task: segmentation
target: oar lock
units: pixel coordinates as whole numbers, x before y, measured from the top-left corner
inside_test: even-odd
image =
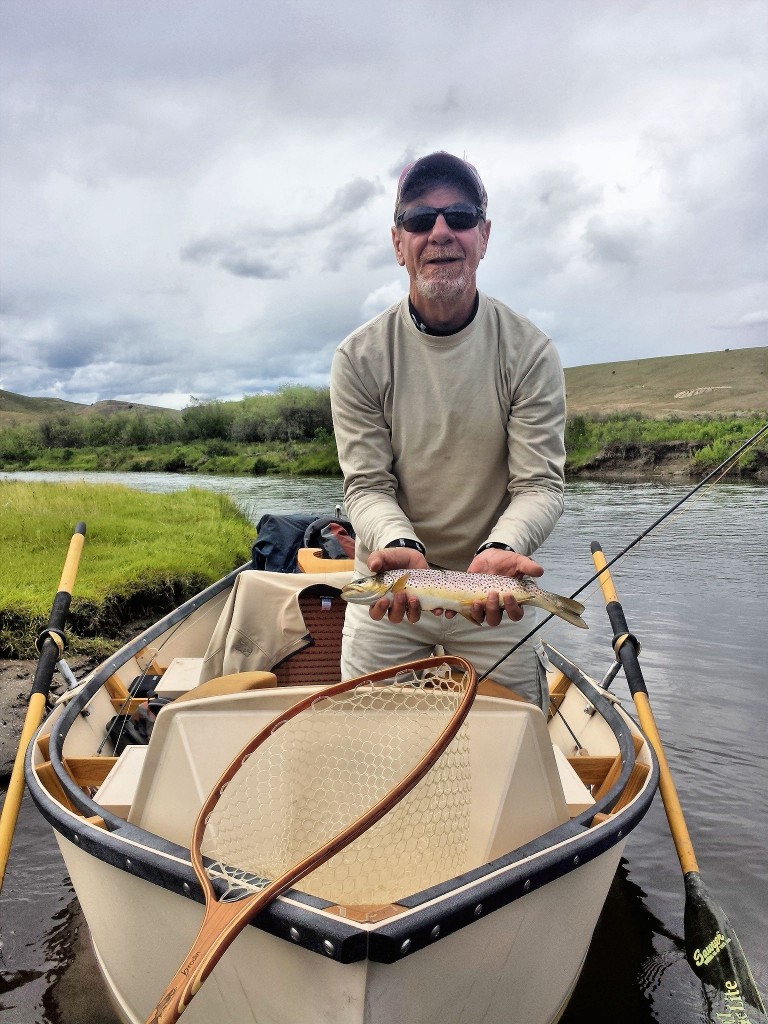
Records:
[[[43,645],[46,639],[50,639],[58,649],[59,653],[59,658],[63,657],[66,645],[65,635],[63,631],[54,627],[49,626],[40,633],[36,639],[35,644],[37,650],[41,655]]]
[[[635,635],[628,632],[614,636],[612,642],[612,646],[617,660],[619,660],[619,653],[622,646],[628,642],[634,649],[636,654],[639,655],[642,649],[641,643]]]

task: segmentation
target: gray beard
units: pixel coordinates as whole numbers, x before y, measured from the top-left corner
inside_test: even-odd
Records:
[[[416,287],[420,295],[428,300],[453,299],[464,293],[469,284],[468,276],[463,272],[458,277],[448,276],[447,272],[444,276],[434,275],[427,279],[417,276]]]

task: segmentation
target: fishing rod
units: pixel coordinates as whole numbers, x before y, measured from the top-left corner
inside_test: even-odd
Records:
[[[639,543],[722,470],[724,476],[735,465],[741,455],[764,435],[768,432],[768,421],[748,440],[746,441],[706,476],[693,488],[675,503],[627,546],[611,559],[570,596],[575,598]]]
[[[710,472],[695,486],[676,502],[594,574],[570,596],[573,600],[622,558],[719,473],[726,474],[738,461],[741,455],[760,440],[768,431],[768,421],[761,428]],[[552,619],[554,614],[549,614],[544,618],[508,651],[478,677],[478,683],[486,678]]]

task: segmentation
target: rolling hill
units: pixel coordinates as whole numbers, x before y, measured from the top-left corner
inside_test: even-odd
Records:
[[[568,416],[579,414],[593,415],[615,412],[636,412],[652,417],[677,416],[689,418],[701,415],[730,415],[768,410],[768,346],[685,355],[681,355],[580,366],[565,369]]]
[[[623,361],[565,368],[568,415],[596,415],[617,412],[637,412],[650,417],[678,416],[688,418],[704,415],[724,415],[768,411],[768,347],[751,348]],[[92,415],[108,416],[120,412],[181,414],[176,410],[115,400],[107,400],[87,405],[51,398],[28,397],[0,389],[0,427],[35,421],[60,414],[71,416]]]
[[[33,423],[50,416],[86,416],[93,415],[105,417],[123,412],[132,412],[148,414],[165,413],[174,416],[180,416],[178,410],[116,400],[106,400],[87,405],[50,397],[29,397],[0,389],[0,427],[26,423]]]

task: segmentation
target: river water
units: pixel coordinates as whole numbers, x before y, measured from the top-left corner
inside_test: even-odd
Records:
[[[656,719],[682,803],[703,880],[736,929],[760,989],[768,992],[768,764],[765,636],[768,608],[768,488],[725,482],[700,492],[617,564],[613,576],[631,628],[643,642],[642,663]],[[599,924],[581,980],[563,1024],[698,1024],[709,1019],[702,989],[686,964],[683,951],[683,881],[658,795],[647,817],[632,834]],[[10,1024],[116,1024],[96,972],[77,905],[52,835],[26,798],[0,902],[0,1021]],[[598,539],[610,559],[688,491],[684,485],[580,482],[568,485],[566,513],[539,553],[547,589],[570,594],[593,574],[589,542]],[[341,498],[338,479],[244,478],[130,474],[76,474],[77,479],[118,482],[153,491],[172,491],[195,485],[231,495],[255,523],[264,512],[331,511]],[[599,589],[595,583],[586,592],[588,634],[553,620],[541,634],[594,677],[601,677],[610,665],[609,630]],[[3,474],[12,479],[72,479],[74,475],[62,474]],[[611,688],[632,709],[622,676]]]

